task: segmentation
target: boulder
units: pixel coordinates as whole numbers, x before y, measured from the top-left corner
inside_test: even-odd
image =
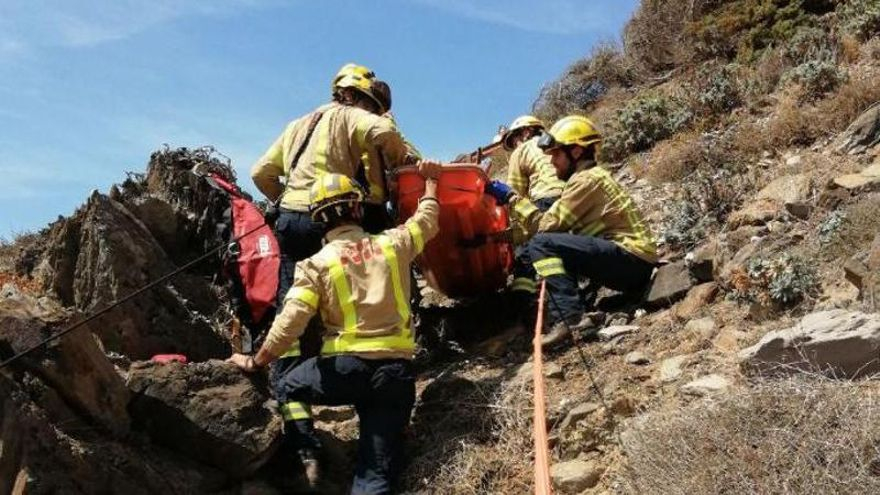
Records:
[[[683,298],[687,293],[695,284],[684,261],[681,261],[662,266],[658,269],[645,303],[655,307],[664,307],[670,305]]]
[[[731,383],[729,379],[721,375],[715,374],[711,374],[692,381],[682,386],[680,389],[683,394],[701,397],[703,396],[715,394],[725,391],[730,387]]]
[[[601,340],[609,341],[621,336],[628,335],[638,331],[640,327],[633,325],[612,325],[599,330],[598,335]]]
[[[70,218],[55,223],[49,230],[47,247],[33,275],[66,306],[70,306],[87,313],[97,311],[173,271],[176,267],[142,222],[121,204],[95,192],[83,207]],[[158,353],[184,353],[194,361],[227,355],[226,340],[212,330],[209,318],[218,310],[217,299],[206,281],[196,275],[183,273],[110,311],[93,330],[101,337],[107,350],[121,353],[133,359],[147,359]]]
[[[575,425],[579,421],[587,417],[600,408],[599,404],[595,402],[585,402],[573,407],[565,416],[559,425],[559,430],[564,431]]]
[[[680,378],[683,373],[683,366],[687,360],[687,356],[683,355],[679,355],[663,360],[660,365],[659,374],[659,380],[664,383],[672,382]]]
[[[718,293],[719,289],[718,284],[714,282],[709,282],[694,287],[689,291],[684,299],[674,307],[673,311],[677,317],[686,319],[691,318],[696,315],[710,304],[714,300]]]
[[[148,362],[134,363],[130,369],[127,383],[134,395],[130,408],[136,426],[146,431],[155,442],[217,468],[236,477],[244,477],[254,472],[266,462],[274,452],[280,439],[282,422],[276,411],[276,403],[270,399],[264,377],[246,375],[236,368],[222,361],[212,360],[207,362],[184,365],[179,363],[159,364]]]
[[[632,351],[624,356],[624,360],[627,364],[638,365],[644,365],[650,363],[650,358],[642,352],[638,351]]]
[[[794,174],[780,177],[772,181],[759,192],[753,200],[742,209],[730,215],[729,222],[730,226],[753,225],[759,225],[775,218],[786,203],[802,202],[808,200],[811,192],[811,178],[804,174]]]
[[[852,154],[858,154],[866,152],[868,149],[880,143],[880,102],[874,104],[853,121],[850,125],[840,136],[837,143],[836,148],[838,152]]]
[[[117,436],[123,436],[128,432],[130,420],[127,410],[129,395],[123,381],[105,355],[91,331],[98,326],[93,322],[82,326],[13,363],[13,369],[27,372],[37,377],[56,393],[66,405]],[[6,349],[10,354],[24,351],[79,320],[68,312],[46,300],[39,300],[31,296],[13,291],[5,291],[0,300],[0,349]]]
[[[699,282],[709,282],[714,280],[719,258],[719,245],[715,240],[699,247],[687,255],[685,260],[689,269],[691,276]]]
[[[808,314],[794,327],[768,333],[756,344],[740,352],[741,365],[744,371],[780,374],[799,370],[828,371],[838,376],[853,378],[875,374],[880,371],[880,315],[838,309]]]
[[[880,188],[880,163],[876,163],[857,173],[840,176],[834,179],[831,184],[831,188],[840,188],[850,192],[863,192],[872,191]]]
[[[713,318],[709,317],[691,320],[685,324],[685,330],[688,334],[697,335],[704,339],[710,339],[714,336],[716,329],[716,324]]]
[[[605,470],[595,462],[577,459],[575,460],[558,463],[551,466],[551,479],[553,484],[561,493],[568,494],[576,494],[588,488],[594,487],[598,482]]]
[[[557,363],[553,362],[549,362],[544,365],[543,373],[545,377],[555,379],[562,379],[564,376],[564,371],[562,366]]]

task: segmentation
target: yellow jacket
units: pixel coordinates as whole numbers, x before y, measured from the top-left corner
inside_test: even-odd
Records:
[[[534,201],[542,199],[562,196],[561,195],[566,183],[557,177],[549,155],[545,154],[537,145],[538,137],[536,136],[526,141],[516,148],[510,156],[508,162],[508,183],[515,192],[521,196]]]
[[[371,359],[396,358],[412,359],[415,347],[410,310],[410,266],[425,244],[438,233],[439,204],[434,198],[426,198],[421,201],[414,215],[403,225],[372,236],[356,225],[341,226],[328,232],[325,246],[314,256],[297,263],[293,285],[286,296],[283,310],[275,319],[262,347],[275,356],[281,356],[302,333],[311,317],[319,311],[325,327],[321,355],[352,354]]]
[[[356,107],[330,103],[290,123],[283,132],[251,169],[251,176],[258,189],[272,202],[281,196],[281,206],[290,210],[307,211],[309,203],[308,192],[316,177],[326,172],[343,174],[356,180],[367,189],[366,202],[380,204],[387,200],[387,193],[385,173],[404,164],[408,150],[401,135],[391,120]],[[291,170],[293,158],[305,138],[314,113],[319,111],[323,113],[295,167]],[[287,178],[287,185],[282,184],[281,178]]]
[[[542,213],[526,198],[514,197],[510,214],[522,229],[518,233],[523,241],[540,232],[562,232],[603,238],[614,242],[629,252],[650,263],[657,263],[656,244],[650,231],[645,224],[631,197],[613,178],[608,171],[591,163],[581,166],[567,181],[561,196],[546,213]]]

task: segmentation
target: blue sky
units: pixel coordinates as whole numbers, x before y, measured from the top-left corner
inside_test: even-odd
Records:
[[[445,160],[489,141],[498,126],[527,111],[543,84],[556,78],[570,63],[588,54],[596,41],[615,40],[637,4],[636,0],[553,1],[489,0],[282,1],[278,0],[0,0],[0,238],[10,239],[18,233],[41,228],[60,215],[69,215],[95,189],[106,192],[112,183],[124,180],[126,171],[143,172],[151,152],[166,143],[172,146],[212,145],[233,160],[242,186],[254,192],[247,170],[282,130],[286,123],[327,100],[329,80],[341,65],[351,61],[366,65],[393,86],[395,115],[403,132],[427,156]]]

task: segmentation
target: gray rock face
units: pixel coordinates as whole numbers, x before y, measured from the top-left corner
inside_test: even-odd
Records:
[[[730,380],[723,376],[715,374],[711,374],[697,379],[686,384],[681,387],[681,392],[687,395],[698,396],[704,396],[719,393],[724,391],[730,387]]]
[[[559,425],[559,430],[564,431],[575,425],[579,421],[585,418],[600,408],[600,404],[593,402],[588,402],[579,404],[569,411]]]
[[[128,432],[130,419],[127,410],[129,395],[124,383],[102,351],[91,332],[95,327],[95,322],[83,326],[14,363],[13,369],[24,370],[37,377],[56,393],[69,407],[86,416],[113,434],[121,436]],[[67,312],[44,301],[12,291],[0,296],[0,345],[14,352],[21,352],[65,328],[76,320]]]
[[[687,293],[695,284],[684,261],[679,261],[659,268],[654,279],[651,289],[646,300],[647,304],[657,307],[667,306],[685,297]]]
[[[640,327],[633,325],[612,325],[599,330],[598,335],[602,340],[610,341],[618,337],[631,334],[638,331]]]
[[[776,217],[786,203],[793,203],[805,201],[809,198],[811,187],[811,180],[809,176],[802,174],[794,174],[780,177],[772,181],[757,194],[753,201],[749,202],[743,209],[733,213],[730,217],[729,222],[732,226],[751,225],[760,225]]]
[[[859,172],[854,174],[848,174],[838,177],[833,180],[832,186],[844,189],[853,192],[859,192],[872,191],[880,188],[880,163],[876,163]]]
[[[551,468],[551,479],[553,483],[560,491],[560,493],[579,493],[584,490],[595,486],[598,482],[604,472],[603,468],[599,466],[594,462],[582,460],[573,460],[554,464]]]
[[[682,367],[687,360],[687,356],[682,355],[666,359],[661,363],[659,373],[659,379],[661,382],[668,383],[677,380],[683,373]]]
[[[837,146],[837,150],[842,153],[855,154],[863,153],[880,142],[880,102],[873,105],[854,120],[846,130],[841,134]]]
[[[174,270],[175,266],[147,228],[121,204],[95,192],[88,201],[73,217],[60,221],[51,227],[47,249],[34,275],[42,284],[53,292],[63,304],[87,312],[96,311]],[[227,354],[226,342],[209,326],[207,315],[213,315],[217,308],[216,298],[205,281],[199,277],[183,273],[113,310],[104,317],[104,324],[95,326],[95,330],[108,350],[119,352],[133,359],[146,359],[158,353],[182,353],[197,361]]]
[[[791,328],[768,333],[756,344],[740,352],[741,364],[744,370],[773,373],[785,373],[802,369],[828,371],[849,378],[855,378],[880,372],[880,315],[838,309],[806,315],[799,324]]]
[[[644,365],[650,363],[650,358],[642,352],[638,351],[633,351],[624,356],[624,361],[629,364],[636,365]]]
[[[261,377],[247,376],[229,364],[214,360],[208,362],[184,365],[177,363],[162,365],[147,362],[134,364],[129,372],[128,385],[134,394],[130,409],[136,425],[146,430],[154,441],[237,477],[242,477],[252,473],[264,464],[274,452],[280,438],[282,422],[275,410],[275,402],[270,400],[265,383],[260,383]]]

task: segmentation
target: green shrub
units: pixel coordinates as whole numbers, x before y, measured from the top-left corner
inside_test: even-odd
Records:
[[[674,248],[682,248],[689,249],[699,244],[706,236],[708,227],[710,222],[707,216],[691,201],[682,199],[669,204],[665,213],[665,219],[660,227],[659,236],[660,242]]]
[[[842,3],[838,6],[837,11],[838,15],[843,31],[853,35],[864,41],[880,33],[880,1],[876,0],[850,0]]]
[[[733,291],[734,297],[742,301],[753,302],[764,304],[772,303],[782,307],[789,307],[816,293],[819,285],[817,275],[813,265],[799,257],[786,253],[773,258],[757,257],[751,259],[747,265],[745,276],[735,281]]]
[[[735,66],[731,65],[720,67],[710,65],[701,67],[697,77],[697,82],[695,89],[698,103],[704,113],[715,114],[726,112],[738,106],[741,102],[739,89],[736,84],[735,73]]]
[[[603,150],[606,158],[613,160],[619,160],[632,153],[647,150],[657,142],[684,128],[690,121],[694,115],[680,101],[661,95],[649,95],[636,98],[627,103],[623,108],[617,111],[609,127]]]
[[[819,58],[810,60],[801,64],[786,72],[783,78],[783,83],[795,83],[800,85],[805,91],[807,96],[815,98],[820,97],[835,89],[843,82],[847,80],[847,76],[845,72],[841,71],[836,63],[825,55]]]

